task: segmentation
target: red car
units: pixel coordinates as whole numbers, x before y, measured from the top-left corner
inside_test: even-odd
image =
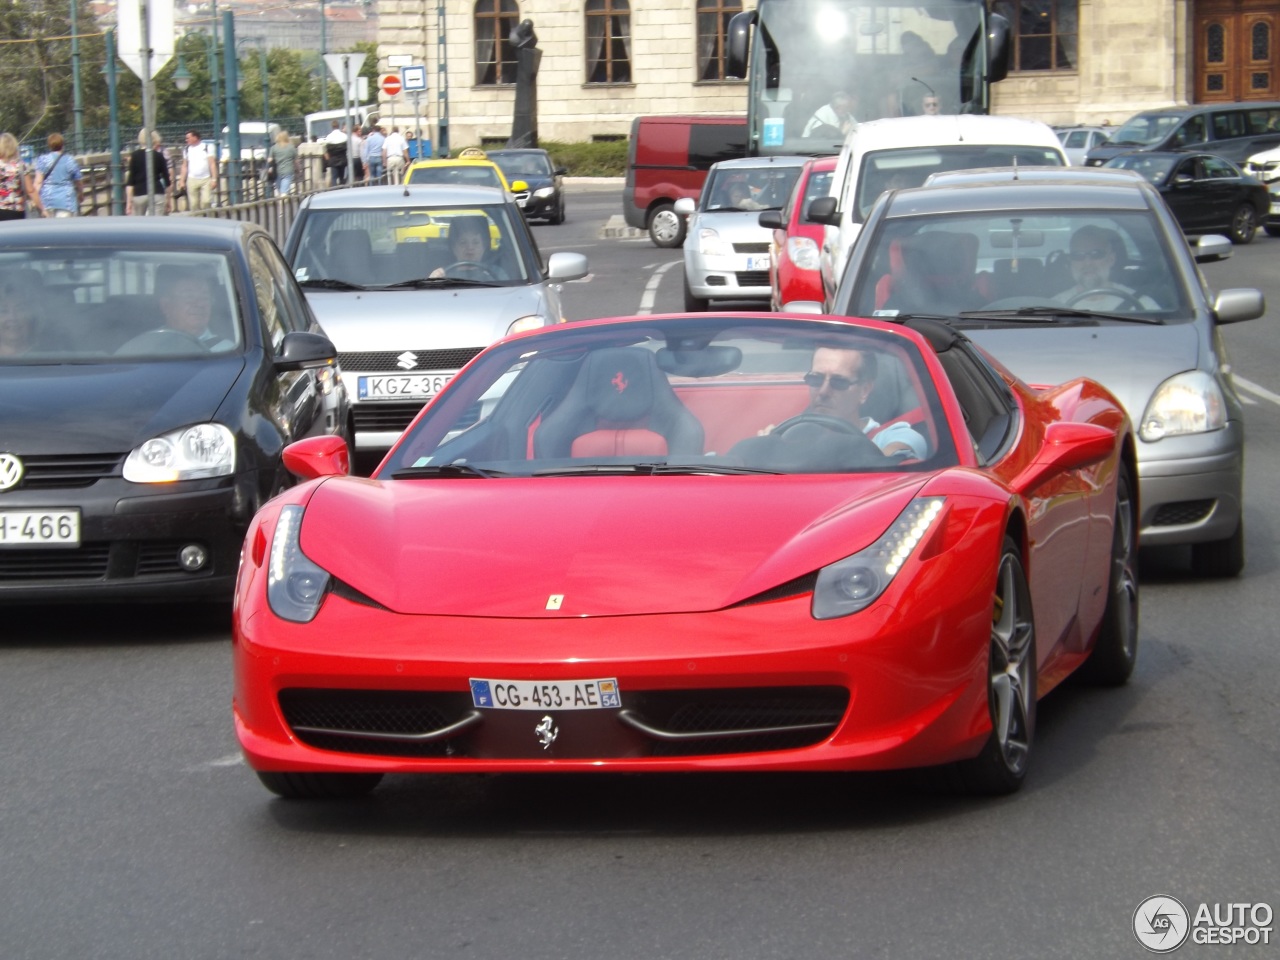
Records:
[[[370,478],[347,476],[348,449],[337,437],[300,441],[284,451],[287,465],[304,481],[263,506],[247,534],[234,611],[234,721],[247,761],[269,789],[286,797],[352,796],[373,788],[385,773],[863,770],[941,765],[974,792],[1014,791],[1027,773],[1038,699],[1078,668],[1106,685],[1125,682],[1137,649],[1134,438],[1122,407],[1092,380],[1032,390],[950,327],[926,319],[890,322],[796,315],[704,314],[587,321],[508,338],[483,351],[420,414]]]
[[[824,296],[819,261],[824,229],[823,225],[804,221],[804,214],[813,199],[829,195],[831,179],[838,157],[830,156],[813,158],[806,162],[786,206],[780,211],[768,211],[760,214],[759,225],[773,228],[770,256],[771,309],[777,311],[788,310],[790,305],[803,300],[823,304]]]

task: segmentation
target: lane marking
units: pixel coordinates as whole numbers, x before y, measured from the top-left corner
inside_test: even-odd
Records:
[[[637,313],[639,315],[646,315],[652,313],[656,297],[657,290],[663,275],[672,268],[678,265],[683,266],[683,260],[667,262],[656,269],[653,275],[647,283]]]
[[[1280,395],[1241,377],[1237,374],[1233,374],[1233,379],[1236,385],[1261,399],[1267,400],[1274,404],[1280,406]]]

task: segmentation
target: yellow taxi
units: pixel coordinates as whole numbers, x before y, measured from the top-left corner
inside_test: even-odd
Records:
[[[404,184],[437,184],[498,187],[510,193],[528,191],[528,185],[522,180],[508,182],[501,170],[494,162],[488,160],[484,151],[475,147],[468,147],[460,152],[456,158],[415,161],[406,169]]]

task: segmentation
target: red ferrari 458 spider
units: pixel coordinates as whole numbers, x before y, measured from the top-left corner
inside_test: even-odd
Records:
[[[1038,699],[1077,669],[1104,685],[1126,681],[1137,647],[1134,438],[1121,406],[1090,379],[1031,389],[951,328],[924,318],[899,322],[739,313],[640,317],[576,323],[503,340],[480,354],[415,420],[370,479],[348,476],[348,450],[339,438],[310,438],[286,448],[285,464],[305,481],[266,504],[247,532],[234,612],[235,726],[248,762],[269,789],[286,797],[346,797],[372,789],[385,773],[598,771],[861,770],[937,766],[973,792],[1012,792],[1028,771]]]

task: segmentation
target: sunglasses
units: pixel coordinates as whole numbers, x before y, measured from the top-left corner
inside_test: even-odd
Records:
[[[1110,251],[1104,248],[1095,248],[1088,250],[1069,253],[1069,259],[1074,262],[1080,262],[1088,260],[1100,260],[1105,258],[1110,255]]]
[[[816,372],[809,372],[802,377],[804,382],[809,388],[818,389],[829,383],[831,389],[838,391],[844,391],[861,382],[858,378],[850,378],[839,375],[826,375]]]

